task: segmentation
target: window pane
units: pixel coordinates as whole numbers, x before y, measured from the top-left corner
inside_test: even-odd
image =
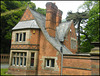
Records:
[[[23,58],[21,56],[20,60],[20,64],[21,66],[23,62]]]
[[[19,34],[17,32],[16,35],[16,41],[18,41]]]
[[[19,57],[17,57],[17,66],[19,63]]]
[[[19,56],[19,53],[17,53],[17,56]]]
[[[27,40],[26,39],[26,33],[23,33],[23,41]]]
[[[15,65],[15,57],[13,57],[13,63],[11,64]]]
[[[51,67],[54,67],[54,59],[51,59]]]
[[[24,53],[24,57],[25,56],[28,54]]]
[[[24,58],[24,66],[26,66],[26,58]]]
[[[20,33],[20,41],[22,41],[22,33]]]
[[[21,56],[23,56],[23,53],[21,53]]]
[[[31,53],[31,57],[34,57],[34,53]]]
[[[34,66],[34,58],[31,58],[31,66]]]
[[[49,66],[49,60],[47,58],[46,62],[46,66]]]

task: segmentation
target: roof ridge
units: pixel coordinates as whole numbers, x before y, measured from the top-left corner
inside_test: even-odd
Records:
[[[46,16],[36,11],[31,9],[32,8],[28,8],[31,10],[45,17],[46,17]]]

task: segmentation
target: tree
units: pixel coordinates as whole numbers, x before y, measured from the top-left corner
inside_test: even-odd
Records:
[[[11,33],[12,31],[11,30],[19,21],[23,14],[25,10],[27,5],[28,5],[27,3],[29,2],[29,6],[31,9],[36,10],[36,5],[35,4],[27,0],[25,1],[1,1],[1,28],[0,26],[1,32],[1,36],[0,34],[1,42],[1,53],[10,53],[11,38]],[[44,12],[43,14],[45,14]]]
[[[99,42],[99,18],[100,20],[99,15],[100,15],[99,12],[99,1],[90,1],[88,2],[87,1],[85,5],[85,2],[83,6],[86,6],[87,4],[88,3],[92,4],[91,6],[87,6],[92,8],[88,10],[84,10],[87,11],[88,11],[89,18],[88,19],[86,22],[86,26],[82,29],[85,31],[81,31],[81,34],[83,34],[81,37],[81,45],[82,49],[81,47],[81,52],[90,52],[90,51],[93,47],[93,45],[91,45],[91,42]]]
[[[99,1],[85,1],[83,5],[81,6],[80,6],[78,10],[81,8],[84,9],[84,12],[80,13],[76,12],[76,13],[69,12],[67,17],[66,18],[67,21],[73,19],[76,26],[77,23],[78,25],[78,45],[80,45],[78,49],[79,50],[81,51],[79,52],[89,52],[93,46],[91,44],[92,41],[98,41],[99,36],[98,32],[99,34],[98,30],[99,32],[99,14],[98,16],[99,10]],[[80,23],[84,25],[85,23],[85,26],[84,27],[80,26]],[[81,36],[81,40],[80,37],[80,32],[82,34]]]
[[[46,16],[46,9],[41,8],[37,8],[39,9],[36,9],[36,11]]]
[[[88,18],[88,14],[85,12],[80,13],[78,12],[74,13],[70,12],[68,12],[68,16],[66,18],[67,21],[72,20],[74,21],[74,25],[78,24],[77,30],[78,32],[78,54],[80,51],[80,25],[83,19],[87,19]]]

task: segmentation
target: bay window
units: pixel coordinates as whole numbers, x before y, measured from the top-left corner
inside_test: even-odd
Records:
[[[25,52],[15,52],[17,53],[13,52],[12,55],[13,59],[12,57],[13,61],[12,59],[12,65],[15,66],[26,66],[26,59],[27,53]]]
[[[21,42],[26,40],[26,33],[24,32],[22,33],[16,33],[15,40],[17,42]]]

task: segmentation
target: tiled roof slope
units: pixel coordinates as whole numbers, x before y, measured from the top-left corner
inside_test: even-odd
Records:
[[[30,20],[28,21],[22,21],[18,22],[18,24],[11,30],[14,30],[25,29],[30,28],[35,28],[39,29],[39,27],[36,22],[35,20]]]
[[[67,23],[67,22],[59,24],[59,26],[55,29],[57,29],[56,33],[56,37],[54,38],[50,36],[49,35],[45,28],[45,23],[46,17],[43,15],[29,8],[28,8],[31,12],[34,17],[34,20],[22,21],[19,22],[12,30],[24,29],[31,28],[38,28],[39,29],[40,28],[43,33],[45,37],[51,44],[54,48],[56,48],[61,54],[60,50],[61,46],[63,50],[63,54],[72,54],[72,53],[66,46],[61,44],[60,41],[62,41],[64,38],[65,34],[69,33],[68,32],[68,30],[70,26],[72,22],[72,21]],[[69,27],[65,27],[65,26],[69,26]]]
[[[64,46],[66,45],[62,45],[59,40],[58,37],[52,38],[54,37],[50,37],[48,33],[45,29],[45,20],[46,20],[45,16],[41,15],[42,14],[35,12],[37,11],[32,10],[29,8],[32,14],[33,14],[36,21],[38,25],[43,33],[45,37],[54,47],[55,48],[60,52],[60,50],[61,46],[63,50],[63,54],[72,54],[72,52],[66,47]],[[61,28],[64,29],[66,27]],[[67,27],[66,31],[68,29]],[[61,23],[60,26],[62,25]],[[70,23],[71,25],[71,22]],[[69,26],[69,25],[68,24],[68,26]],[[58,28],[59,28],[59,27],[58,26]],[[58,29],[58,31],[59,31],[59,30]],[[62,33],[61,32],[61,34],[62,34]]]

